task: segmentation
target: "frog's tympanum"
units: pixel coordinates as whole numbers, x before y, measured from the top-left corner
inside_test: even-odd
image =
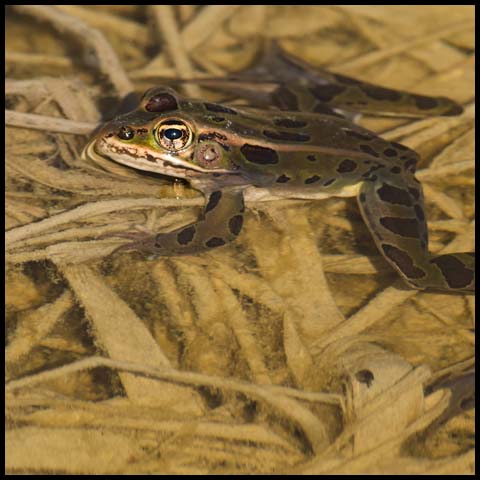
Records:
[[[463,108],[447,98],[422,96],[380,87],[341,75],[308,69],[298,61],[284,56],[282,73],[278,82],[269,92],[252,91],[250,97],[270,102],[271,108],[263,110],[231,106],[183,97],[170,88],[154,88],[147,91],[134,111],[117,117],[104,126],[86,148],[87,156],[101,155],[126,166],[186,180],[206,197],[205,206],[198,220],[168,233],[151,234],[139,233],[130,247],[157,255],[190,254],[222,246],[236,238],[241,231],[244,218],[244,194],[247,189],[257,188],[279,198],[323,198],[333,196],[356,196],[364,220],[381,254],[411,287],[465,292],[474,291],[474,253],[458,253],[432,255],[428,250],[428,236],[422,188],[415,175],[418,153],[403,145],[385,140],[352,122],[352,112],[394,113],[409,116],[458,115]]]

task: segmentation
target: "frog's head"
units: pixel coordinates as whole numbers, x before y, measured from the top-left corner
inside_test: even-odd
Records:
[[[203,174],[216,173],[234,173],[237,167],[230,161],[228,153],[229,147],[215,131],[206,134],[202,117],[196,103],[182,98],[174,90],[167,88],[155,88],[147,91],[143,96],[138,107],[133,111],[115,118],[102,127],[86,148],[86,155],[92,158],[98,155],[137,169],[183,178],[198,177]]]

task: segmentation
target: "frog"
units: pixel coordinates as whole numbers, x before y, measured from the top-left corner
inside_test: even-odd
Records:
[[[131,168],[184,180],[205,196],[204,209],[196,221],[168,232],[124,232],[117,235],[133,240],[118,250],[138,250],[153,256],[191,255],[223,246],[236,239],[244,226],[245,197],[277,199],[319,199],[331,197],[356,197],[362,217],[381,255],[412,289],[467,293],[474,293],[475,273],[475,253],[464,252],[435,255],[428,251],[428,231],[422,187],[415,174],[419,156],[415,151],[402,144],[384,139],[353,121],[357,113],[392,113],[406,116],[459,115],[464,108],[446,97],[432,97],[382,87],[339,74],[309,68],[298,59],[283,55],[281,69],[273,62],[243,78],[255,79],[255,74],[267,75],[271,89],[254,88],[241,92],[253,105],[242,106],[188,98],[168,86],[153,87],[145,92],[135,109],[114,118],[103,125],[87,145],[84,153],[87,158],[102,157]],[[276,79],[275,69],[281,71]]]

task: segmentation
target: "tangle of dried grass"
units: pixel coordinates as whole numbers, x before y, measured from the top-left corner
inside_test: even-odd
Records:
[[[436,378],[436,371],[455,375],[471,366],[473,299],[403,290],[399,281],[390,283],[384,263],[351,251],[352,221],[345,219],[345,200],[326,201],[321,209],[300,201],[253,203],[244,232],[236,245],[200,256],[143,261],[130,255],[105,261],[113,242],[94,238],[146,221],[138,209],[146,210],[148,228],[166,229],[185,222],[187,207],[201,205],[202,198],[171,199],[178,193],[152,179],[104,165],[87,165],[78,158],[82,142],[71,136],[86,133],[99,118],[90,94],[99,92],[80,83],[41,79],[7,81],[7,93],[27,99],[7,116],[7,196],[9,200],[7,245],[10,339],[7,349],[7,471],[18,473],[55,472],[82,473],[446,473],[473,472],[472,446],[449,444],[450,453],[443,458],[405,454],[405,447],[451,408],[451,393],[445,388],[427,395],[423,388]],[[457,70],[467,66],[472,23],[463,7],[452,7],[460,18],[449,23],[442,6],[436,7],[445,20],[439,29],[423,15],[416,37],[394,29],[418,7],[407,7],[392,19],[387,7],[245,6],[156,6],[104,11],[78,6],[14,6],[17,12],[49,23],[63,36],[68,31],[81,45],[96,52],[97,68],[120,95],[131,92],[131,82],[116,50],[134,65],[151,40],[148,27],[133,19],[138,12],[154,12],[156,33],[166,44],[150,68],[169,76],[201,77],[200,66],[216,74],[244,66],[259,48],[259,38],[250,27],[239,28],[240,19],[252,18],[252,25],[262,25],[267,37],[283,39],[286,47],[309,56],[312,50],[328,53],[337,71],[365,75],[386,61],[382,79],[401,70],[409,81],[440,82],[446,70],[433,73],[419,60],[415,69],[406,57],[415,48],[417,58],[431,58],[429,47],[447,38],[465,47],[442,60]],[[435,215],[431,228],[438,251],[469,250],[473,245],[472,212],[452,181],[469,185],[474,105],[465,96],[466,110],[461,117],[422,120],[384,129],[385,136],[425,152],[428,163],[419,172]],[[9,46],[8,66],[38,66],[38,58]],[[45,61],[67,69],[72,62],[56,53]],[[150,211],[154,208],[176,208],[163,219]],[[19,267],[42,273],[29,283]],[[463,413],[465,437],[474,426],[467,412]],[[352,42],[345,17],[361,41]],[[130,78],[145,78],[135,65]],[[467,74],[461,91],[472,91]],[[365,41],[374,46],[374,52],[364,48]],[[318,244],[329,253],[321,256]],[[44,137],[40,130],[56,132]],[[430,146],[440,139],[442,148]]]

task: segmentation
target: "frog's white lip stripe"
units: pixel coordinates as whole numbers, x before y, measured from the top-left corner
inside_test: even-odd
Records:
[[[140,152],[136,147],[123,144],[117,146],[110,142],[106,142],[103,138],[95,141],[90,142],[85,149],[83,154],[94,160],[98,156],[139,170],[148,171],[165,175],[186,178],[194,171],[205,173],[212,173],[212,170],[205,169],[185,161],[174,155],[162,151],[161,157],[153,151]],[[221,169],[215,169],[214,173],[234,173],[227,170]]]

